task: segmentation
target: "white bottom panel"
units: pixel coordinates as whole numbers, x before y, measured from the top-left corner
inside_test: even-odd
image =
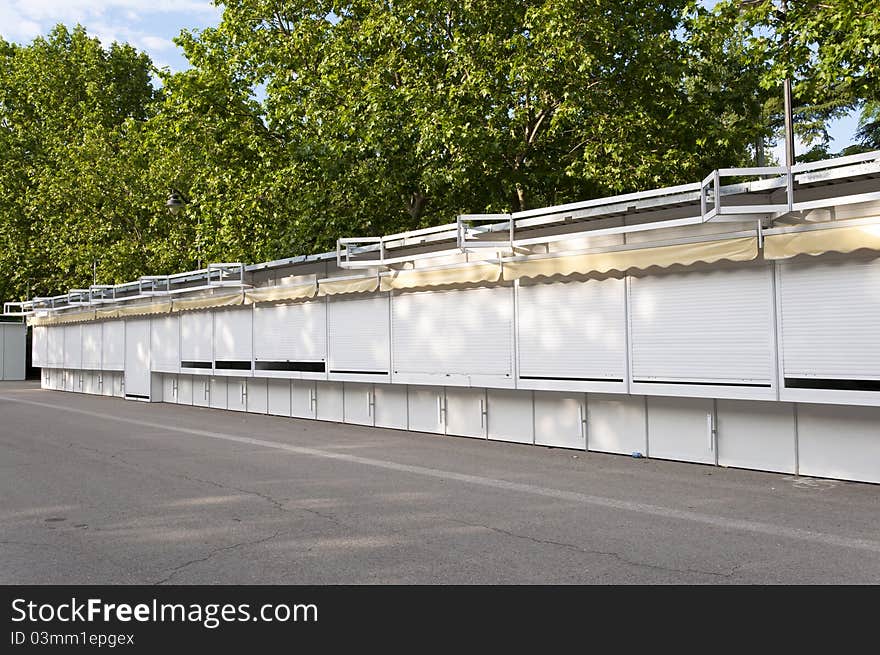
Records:
[[[876,483],[880,482],[880,407],[835,406],[812,404],[798,404],[798,437],[799,469],[800,475],[835,478]]]
[[[410,386],[408,392],[408,429],[415,431],[444,434],[445,429],[442,411],[442,405],[444,392],[442,387]]]
[[[124,398],[125,394],[125,380],[123,372],[114,372],[112,375],[112,381],[113,397]]]
[[[272,415],[289,417],[291,414],[291,384],[289,380],[273,379],[267,379],[267,413]]]
[[[795,473],[795,418],[793,405],[785,403],[719,400],[717,404],[718,422],[717,432],[718,446],[718,464],[726,466],[789,473]]]
[[[222,377],[212,376],[209,380],[209,407],[217,409],[227,409],[228,405],[227,396],[227,392],[228,382],[226,378]]]
[[[647,402],[648,410],[648,432],[649,456],[653,458],[666,459],[702,463],[715,463],[714,443],[712,442],[710,421],[713,414],[713,399],[693,398],[649,397]]]
[[[647,454],[647,441],[645,407],[645,398],[640,396],[609,395],[603,394],[589,394],[587,399],[588,411],[588,448],[592,451],[631,455],[634,453]]]
[[[210,406],[210,397],[211,387],[210,378],[206,376],[195,376],[191,379],[193,380],[192,397],[192,402],[193,406],[206,407]]]
[[[450,435],[482,438],[486,438],[486,389],[452,388],[447,388],[445,394],[445,405],[446,433]]]
[[[291,381],[291,416],[302,418],[316,418],[316,385],[315,381],[297,380]]]
[[[586,450],[584,394],[575,394],[560,392],[549,392],[535,391],[534,396],[534,416],[535,444],[539,445]]]
[[[397,429],[407,429],[408,423],[407,389],[406,385],[374,384],[374,426]]]
[[[83,393],[94,395],[99,392],[98,381],[98,373],[91,371],[84,372],[83,381]]]
[[[162,374],[161,377],[162,381],[161,386],[161,402],[165,403],[176,404],[177,402],[177,392],[178,376],[171,374]]]
[[[114,396],[114,373],[110,371],[102,371],[99,380],[99,384],[101,391],[101,395],[106,396]]]
[[[249,391],[247,378],[230,378],[226,378],[227,398],[227,409],[233,411],[246,412],[247,408]]]
[[[47,390],[52,388],[52,371],[44,367],[41,371],[41,389]]]
[[[249,378],[246,380],[247,388],[247,411],[251,413],[268,414],[267,380],[259,378]]]
[[[344,406],[343,383],[339,382],[316,382],[316,394],[317,400],[316,417],[320,420],[338,422],[342,422],[344,417]]]
[[[374,405],[373,396],[373,384],[353,383],[346,382],[344,385],[344,420],[346,423],[363,425],[373,425],[373,409]]]
[[[490,389],[487,393],[488,412],[487,416],[488,438],[492,440],[531,444],[534,442],[534,434],[532,398],[532,392],[527,390],[504,390]]]
[[[66,391],[71,392],[75,391],[75,382],[74,371],[67,369],[63,370],[63,390]]]
[[[179,375],[178,378],[176,403],[182,405],[193,405],[194,395],[194,377],[187,375]]]

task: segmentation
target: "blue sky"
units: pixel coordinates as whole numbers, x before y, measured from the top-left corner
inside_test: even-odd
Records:
[[[0,33],[5,39],[24,44],[36,36],[47,33],[55,24],[61,22],[70,26],[80,23],[92,34],[108,45],[114,41],[125,41],[147,52],[158,66],[178,70],[187,68],[187,63],[180,50],[171,40],[184,28],[197,29],[215,25],[219,22],[222,11],[209,0],[0,0]],[[857,117],[853,115],[834,122],[829,128],[833,139],[832,150],[839,150],[852,142],[857,126]],[[774,151],[780,160],[784,158],[781,143]],[[710,6],[716,3],[712,0],[704,0],[705,5]],[[797,152],[803,152],[804,147],[798,143]]]

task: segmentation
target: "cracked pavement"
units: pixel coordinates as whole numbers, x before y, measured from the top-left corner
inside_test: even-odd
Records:
[[[880,583],[880,486],[849,483],[415,433],[41,391],[32,383],[0,383],[0,584],[99,584],[646,583]]]

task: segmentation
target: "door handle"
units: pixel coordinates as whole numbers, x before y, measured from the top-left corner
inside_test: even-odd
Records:
[[[578,407],[581,437],[586,440],[586,431],[587,417],[586,412],[584,408],[583,403],[579,403]]]
[[[480,411],[481,429],[485,429],[486,410],[484,398],[480,397]]]
[[[714,423],[713,415],[711,412],[707,414],[707,430],[709,443],[708,444],[710,453],[714,451],[714,440],[716,429]]]

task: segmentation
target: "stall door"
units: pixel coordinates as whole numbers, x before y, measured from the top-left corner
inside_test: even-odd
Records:
[[[880,407],[868,407],[807,404],[798,404],[799,473],[803,475],[834,478],[876,483],[880,483]]]
[[[447,388],[445,395],[446,433],[451,435],[481,438],[486,438],[486,389]]]
[[[258,378],[245,378],[246,388],[247,411],[251,413],[264,414],[268,414],[267,380]]]
[[[717,441],[719,465],[789,473],[795,473],[796,445],[794,405],[788,403],[726,400],[717,400]]]
[[[631,280],[631,310],[632,374],[634,382],[693,382],[736,385],[740,387],[770,388],[772,379],[772,269],[768,266],[749,266],[636,277]]]
[[[308,418],[314,419],[316,416],[316,384],[314,381],[302,380],[293,380],[291,383],[291,417]]]
[[[119,398],[124,398],[126,389],[124,372],[114,372],[110,374],[112,385],[112,396]]]
[[[283,380],[267,379],[267,413],[272,415],[289,417],[291,414],[291,384],[289,380]]]
[[[534,441],[534,436],[532,392],[527,390],[509,390],[489,389],[487,393],[487,413],[488,439],[493,440],[532,444]]]
[[[519,336],[520,378],[526,380],[566,380],[583,382],[596,381],[622,382],[625,376],[625,286],[622,279],[609,278],[604,280],[531,285],[519,287]]]
[[[445,396],[443,387],[417,386],[410,386],[408,392],[408,404],[409,430],[445,434],[444,403]]]
[[[389,297],[385,296],[360,299],[333,300],[329,303],[328,312],[329,350],[330,372],[342,374],[388,374],[390,367]]]
[[[102,370],[107,371],[123,371],[125,366],[125,322],[122,320],[111,320],[102,323]]]
[[[32,365],[35,367],[48,367],[48,351],[47,332],[48,328],[45,326],[34,326],[32,330]],[[98,324],[98,329],[100,329],[100,324]]]
[[[82,392],[88,394],[98,394],[97,377],[100,374],[93,371],[85,371],[82,376],[83,382]]]
[[[82,325],[81,324],[63,326],[64,334],[64,366],[68,369],[74,370],[82,368]]]
[[[193,376],[192,401],[193,406],[208,407],[210,403],[211,384],[210,382],[211,378],[207,376]]]
[[[125,320],[125,396],[130,398],[145,399],[150,399],[150,384],[151,380],[150,361],[150,319]]]
[[[214,376],[209,378],[209,407],[217,409],[228,409],[228,380],[224,377]]]
[[[344,417],[344,408],[343,383],[339,382],[328,382],[322,381],[316,383],[316,398],[317,396],[316,418],[320,420],[342,422]]]
[[[96,322],[82,324],[82,368],[88,370],[101,370],[102,364],[102,327],[100,323]]]
[[[151,356],[152,370],[156,372],[169,373],[177,373],[180,368],[180,346],[179,317],[176,313],[171,315],[154,317],[151,322]]]
[[[250,306],[246,308],[218,311],[214,313],[214,365],[216,374],[242,375],[241,371],[251,371],[252,367],[253,310]]]
[[[194,405],[194,377],[187,375],[177,375],[177,381],[176,400],[177,404],[186,405]]]
[[[563,393],[536,391],[534,395],[534,406],[535,444],[539,445],[586,450],[586,413],[584,393]]]
[[[405,430],[408,426],[407,385],[374,384],[374,426]]]
[[[114,396],[113,373],[104,371],[102,371],[99,377],[98,383],[99,385],[101,395],[106,396]]]
[[[196,370],[211,370],[213,365],[213,351],[212,346],[213,336],[213,324],[212,313],[207,311],[193,311],[180,314],[180,367],[186,369],[191,369],[194,374]]]
[[[647,441],[645,407],[645,398],[640,396],[597,394],[590,393],[587,400],[588,434],[588,449],[594,451],[631,455],[635,453],[647,454]]]
[[[162,402],[167,403],[176,404],[178,401],[178,376],[171,374],[165,374],[161,376],[162,380]]]
[[[227,388],[227,404],[226,409],[233,411],[246,412],[249,392],[246,378],[227,378],[226,386]]]
[[[373,385],[362,383],[344,383],[344,421],[347,423],[372,426],[374,423],[374,404]]]
[[[653,458],[666,459],[702,463],[715,463],[714,413],[713,400],[699,398],[649,397],[647,403],[648,455]]]
[[[25,380],[26,342],[26,326],[19,324],[5,326],[4,334],[0,334],[0,351],[0,374],[4,380]]]

